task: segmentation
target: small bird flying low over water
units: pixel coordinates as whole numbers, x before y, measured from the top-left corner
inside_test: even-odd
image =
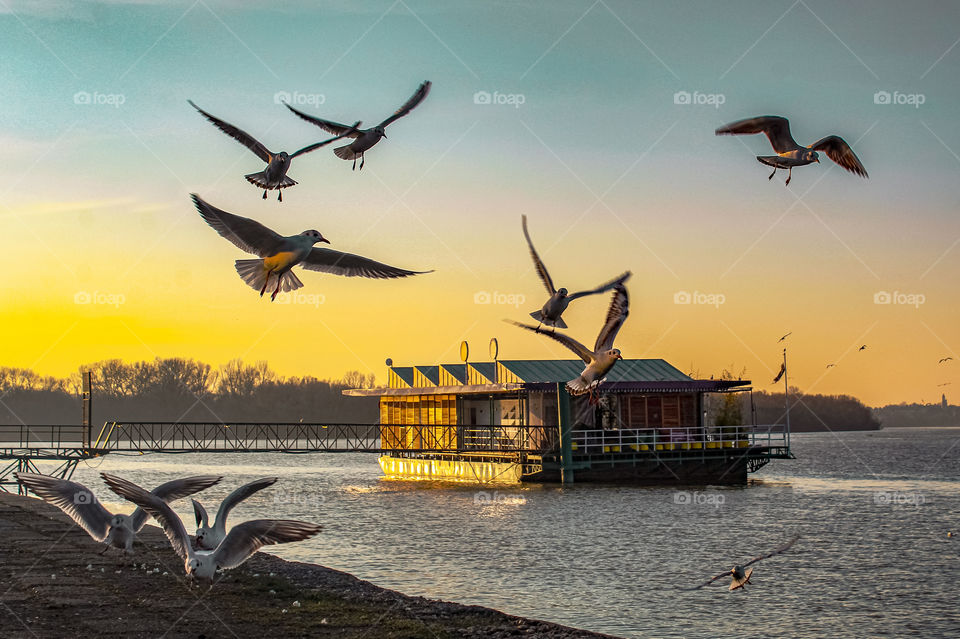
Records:
[[[14,474],[21,483],[45,501],[55,506],[69,516],[95,540],[106,544],[101,554],[111,547],[118,548],[131,555],[136,534],[145,524],[149,514],[143,509],[138,507],[131,515],[112,514],[104,508],[90,490],[81,484],[39,474],[19,472]],[[165,483],[152,490],[153,497],[163,503],[183,498],[210,487],[222,479],[218,476],[194,476]]]
[[[264,189],[263,199],[267,199],[267,190],[278,190],[278,201],[282,201],[282,189],[298,184],[286,175],[293,159],[299,156],[310,152],[349,135],[354,132],[361,122],[357,122],[351,127],[346,127],[334,137],[324,141],[309,145],[291,154],[283,151],[276,153],[270,151],[252,136],[239,128],[220,119],[201,109],[189,99],[188,103],[219,129],[245,146],[262,160],[267,163],[267,167],[261,172],[248,174],[244,176],[250,183]]]
[[[620,350],[613,347],[616,336],[629,313],[629,303],[626,289],[621,283],[614,287],[614,292],[604,325],[598,336],[593,351],[578,341],[565,335],[552,332],[541,332],[539,328],[513,321],[509,322],[517,326],[536,333],[540,333],[561,343],[581,358],[587,366],[579,377],[566,383],[566,389],[573,395],[590,394],[591,403],[595,403],[593,391],[604,379],[617,361],[623,359]]]
[[[287,104],[287,108],[301,118],[335,135],[356,138],[353,142],[347,145],[334,149],[335,155],[344,160],[353,160],[353,170],[356,170],[356,158],[360,158],[360,170],[364,165],[364,153],[378,143],[381,138],[386,138],[385,129],[389,124],[406,115],[416,107],[427,96],[432,85],[431,81],[424,81],[405,104],[377,126],[363,130],[357,129],[359,122],[352,129],[342,124],[308,115]]]
[[[272,485],[277,481],[278,477],[268,477],[251,482],[233,491],[220,505],[213,525],[209,524],[207,511],[195,498],[192,502],[198,527],[195,536],[196,548],[206,550],[215,550],[222,541],[226,535],[226,520],[231,510],[241,502],[257,492]]]
[[[757,156],[758,161],[774,168],[768,179],[772,179],[778,169],[788,169],[788,175],[785,184],[789,185],[792,175],[792,168],[813,163],[819,163],[819,151],[825,152],[829,158],[846,170],[866,178],[868,174],[859,159],[847,143],[840,137],[833,135],[822,138],[808,147],[801,146],[792,138],[788,119],[778,116],[760,116],[734,122],[716,129],[716,135],[731,135],[765,133],[777,155],[773,156]]]
[[[543,325],[566,329],[567,327],[561,316],[566,309],[570,302],[582,297],[605,292],[623,284],[631,275],[630,271],[625,272],[615,279],[601,285],[595,289],[569,294],[566,288],[555,289],[550,275],[535,249],[528,232],[526,215],[522,215],[522,228],[538,275],[545,286],[550,297],[540,310],[529,314]]]
[[[238,567],[265,545],[294,542],[308,539],[321,531],[321,525],[301,521],[264,519],[248,521],[234,526],[214,551],[194,551],[182,521],[176,513],[162,500],[129,481],[103,473],[103,477],[111,490],[145,510],[160,523],[174,550],[184,561],[185,572],[190,578],[206,579],[212,582],[217,570],[226,570]]]
[[[241,249],[257,256],[262,259],[236,260],[236,269],[242,279],[251,287],[259,290],[262,297],[270,282],[275,282],[271,300],[282,290],[286,292],[301,288],[303,284],[290,269],[299,264],[306,269],[350,277],[355,276],[371,278],[397,278],[426,273],[433,271],[411,271],[391,266],[360,256],[325,248],[315,248],[314,244],[321,242],[330,243],[317,230],[308,230],[293,236],[282,236],[254,220],[223,211],[207,203],[195,194],[191,194],[194,204],[205,221],[223,237]]]
[[[745,585],[751,583],[750,578],[754,569],[745,570],[748,567],[764,559],[769,558],[787,551],[792,547],[799,538],[799,536],[795,536],[785,544],[766,554],[758,556],[741,565],[736,565],[731,569],[715,576],[703,583],[693,588],[687,590],[696,590],[704,587],[718,580],[728,576],[732,578],[729,589],[731,591],[741,588],[745,589]]]

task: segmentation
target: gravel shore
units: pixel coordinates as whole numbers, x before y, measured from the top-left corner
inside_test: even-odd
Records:
[[[0,493],[0,624],[4,638],[122,637],[218,638],[369,637],[442,639],[449,637],[545,637],[559,639],[610,637],[603,635],[505,614],[495,610],[404,595],[322,566],[288,561],[260,552],[239,568],[225,573],[213,587],[191,585],[184,575],[182,562],[173,552],[161,530],[149,524],[138,537],[134,558],[125,558],[116,549],[99,556],[101,547],[59,510],[37,499]]]

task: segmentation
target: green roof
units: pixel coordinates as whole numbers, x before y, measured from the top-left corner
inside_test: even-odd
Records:
[[[565,382],[580,375],[585,366],[582,360],[500,360],[499,363],[525,383],[550,383]],[[619,361],[606,376],[607,382],[646,382],[669,381],[691,381],[693,379],[662,359],[634,359]]]
[[[466,364],[444,364],[446,365],[441,365],[444,370],[461,383],[466,383],[467,379]]]
[[[405,382],[409,385],[413,385],[414,369],[412,366],[407,367],[391,367],[392,371]]]
[[[425,378],[435,385],[439,383],[439,366],[435,365],[429,365],[427,366],[415,366],[416,370],[420,372]]]
[[[496,383],[497,376],[496,373],[496,362],[471,362],[467,364],[473,367],[482,375],[492,383]]]

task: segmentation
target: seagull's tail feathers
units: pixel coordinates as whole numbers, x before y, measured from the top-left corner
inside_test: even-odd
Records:
[[[245,175],[245,178],[251,183],[266,190],[281,189],[296,185],[296,181],[286,176],[276,185],[269,182],[266,176],[266,171],[255,173]]]
[[[531,317],[546,326],[564,329],[568,328],[562,318],[558,318],[555,320],[545,318],[540,310],[529,313]]]
[[[350,148],[351,145],[346,145],[334,149],[334,154],[339,158],[346,160],[353,160],[361,156]]]
[[[270,273],[264,268],[264,259],[245,259],[236,261],[235,265],[238,273],[245,283],[257,291],[263,290],[266,286],[266,291],[272,291],[276,286],[277,282],[275,273]],[[283,293],[293,291],[305,286],[292,271],[287,271],[281,275],[280,289]]]
[[[282,277],[281,287],[281,291],[288,292],[296,290],[304,286],[297,276],[291,271],[287,271]]]

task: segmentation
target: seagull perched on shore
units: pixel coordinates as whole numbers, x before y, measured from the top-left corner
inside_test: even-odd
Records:
[[[351,127],[346,127],[334,137],[324,141],[309,145],[291,154],[283,151],[276,153],[271,152],[251,135],[235,126],[220,119],[201,109],[189,99],[188,103],[219,129],[248,148],[263,161],[267,163],[267,167],[261,172],[248,174],[244,176],[250,183],[263,189],[263,199],[267,199],[267,190],[278,190],[278,201],[282,201],[282,189],[295,185],[298,183],[286,175],[292,160],[300,155],[308,153],[353,133],[362,122],[357,122]]]
[[[344,160],[353,160],[353,170],[356,170],[356,158],[360,158],[360,170],[364,165],[364,153],[378,143],[381,138],[386,138],[385,129],[389,124],[406,115],[416,107],[427,96],[432,85],[431,81],[426,81],[421,84],[413,95],[396,111],[377,126],[363,130],[357,129],[359,122],[352,128],[342,124],[308,115],[287,104],[287,108],[302,119],[315,125],[326,131],[339,136],[344,136],[355,138],[353,142],[347,145],[334,149],[335,155]]]
[[[203,550],[215,550],[222,541],[226,535],[226,520],[231,510],[241,502],[255,493],[272,485],[277,481],[278,477],[270,477],[251,482],[233,491],[220,505],[213,525],[209,526],[208,515],[204,507],[195,498],[192,502],[198,527],[195,535],[196,547]]]
[[[159,522],[175,551],[184,561],[185,572],[189,577],[213,580],[217,570],[227,570],[239,566],[265,545],[294,542],[304,540],[314,536],[323,528],[319,525],[302,521],[265,519],[248,521],[234,526],[214,551],[195,551],[181,519],[164,501],[129,481],[103,473],[103,477],[111,490],[145,510]]]
[[[808,147],[801,146],[793,138],[790,132],[789,122],[786,118],[778,116],[761,116],[737,121],[716,129],[716,135],[731,135],[765,133],[777,155],[773,156],[757,156],[758,161],[774,168],[768,179],[772,179],[778,169],[788,169],[788,175],[785,184],[790,184],[793,167],[806,165],[814,162],[819,163],[819,151],[825,152],[829,158],[846,170],[866,178],[868,174],[859,159],[847,143],[838,136],[832,135],[822,138]]]
[[[758,556],[741,565],[736,565],[731,569],[713,577],[702,584],[687,590],[695,590],[700,589],[718,580],[728,576],[732,578],[729,589],[731,591],[741,588],[745,589],[745,585],[751,583],[750,578],[754,569],[745,570],[747,567],[764,559],[769,558],[789,550],[799,538],[797,535],[785,544],[774,550],[766,554]]]
[[[44,500],[58,508],[70,517],[96,541],[106,544],[101,554],[111,547],[119,548],[127,554],[132,554],[132,546],[136,535],[145,525],[149,513],[139,507],[130,514],[112,514],[104,508],[90,490],[81,484],[40,474],[20,472],[14,474],[18,481]],[[163,483],[150,493],[157,501],[165,503],[189,496],[218,483],[223,478],[218,476],[195,476]]]
[[[550,275],[535,249],[528,232],[526,215],[522,215],[522,228],[538,275],[545,286],[550,297],[540,310],[532,312],[529,315],[542,324],[556,328],[566,329],[567,326],[560,316],[566,309],[570,302],[582,297],[605,292],[623,284],[631,275],[630,271],[625,272],[617,278],[599,286],[595,289],[569,294],[566,288],[555,289]]]
[[[629,313],[629,304],[627,290],[622,284],[617,284],[605,322],[598,336],[593,351],[576,340],[565,335],[552,332],[541,332],[539,328],[513,321],[509,322],[517,326],[536,333],[540,333],[561,343],[580,357],[585,362],[586,367],[579,377],[566,383],[566,389],[573,395],[590,394],[590,404],[597,403],[592,391],[601,383],[617,361],[623,359],[620,350],[613,347],[616,336]]]
[[[236,260],[235,267],[241,278],[251,287],[259,290],[262,297],[271,281],[276,281],[271,300],[275,299],[281,288],[285,292],[300,289],[304,285],[290,269],[299,264],[305,269],[324,272],[349,277],[357,276],[371,278],[397,278],[426,273],[433,271],[416,272],[391,266],[360,256],[325,248],[313,248],[317,242],[330,243],[317,230],[308,230],[293,236],[282,236],[254,220],[229,213],[216,208],[207,203],[195,194],[191,194],[194,204],[205,221],[223,237],[244,251],[257,255],[260,259]]]

